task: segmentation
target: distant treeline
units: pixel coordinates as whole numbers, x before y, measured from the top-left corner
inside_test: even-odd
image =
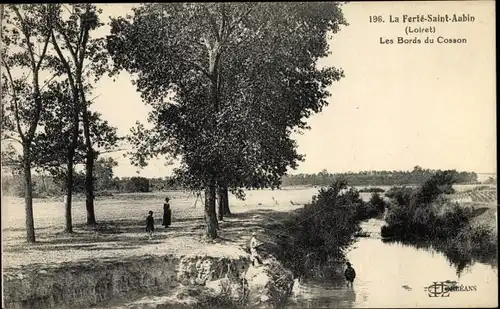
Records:
[[[96,195],[105,195],[111,193],[123,193],[146,192],[162,191],[182,189],[173,182],[169,177],[161,178],[129,177],[116,177],[109,179],[96,178]],[[44,197],[61,196],[63,193],[64,184],[51,176],[33,176],[33,189],[35,197]],[[4,175],[2,178],[2,188],[3,194],[20,197],[24,196],[24,189],[22,176],[8,176]],[[85,181],[84,175],[76,174],[74,184],[74,193],[85,193],[84,187]]]
[[[342,178],[347,181],[350,185],[357,186],[381,186],[406,185],[421,184],[432,177],[439,170],[422,169],[417,167],[412,171],[372,171],[353,173],[340,173],[332,174],[325,171],[315,174],[308,174],[288,175],[283,177],[282,186],[300,186],[304,185],[319,186],[328,186],[338,179]],[[117,193],[150,192],[182,189],[182,187],[174,182],[172,178],[168,177],[161,178],[129,177],[112,177],[112,172],[101,172],[96,175],[96,194]],[[64,184],[50,176],[37,176],[33,175],[34,197],[41,197],[58,196],[62,195]],[[5,195],[24,196],[24,188],[21,176],[2,175],[2,189]],[[478,183],[476,173],[462,172],[452,171],[457,184],[471,184]],[[74,190],[75,193],[83,193],[85,177],[84,173],[75,173]]]
[[[332,183],[337,179],[342,178],[346,180],[351,186],[383,186],[406,185],[418,185],[423,183],[432,177],[438,170],[423,169],[419,167],[415,167],[413,171],[371,171],[340,173],[331,174],[325,171],[315,174],[306,174],[288,175],[283,178],[282,186],[300,186],[304,185],[321,186],[326,186]],[[477,173],[471,172],[461,172],[453,171],[454,176],[457,184],[473,184],[478,183]]]

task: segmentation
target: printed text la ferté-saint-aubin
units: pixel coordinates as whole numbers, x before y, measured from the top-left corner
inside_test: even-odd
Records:
[[[455,14],[437,14],[399,15],[389,15],[388,18],[381,15],[373,15],[369,16],[369,23],[377,23],[381,24],[387,22],[393,24],[404,24],[405,26],[400,36],[394,37],[385,37],[381,36],[379,40],[379,44],[433,44],[463,44],[467,43],[467,38],[461,37],[438,35],[436,33],[436,26],[431,24],[458,23],[473,23],[476,21],[476,17],[469,14],[460,13],[462,14],[453,13]]]

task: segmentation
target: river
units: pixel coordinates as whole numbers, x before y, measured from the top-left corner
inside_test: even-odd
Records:
[[[294,287],[294,295],[286,307],[291,309],[306,308],[360,308],[391,307],[423,307],[427,308],[446,307],[496,307],[498,303],[498,277],[497,268],[478,262],[474,263],[458,274],[456,269],[443,254],[429,249],[425,249],[393,242],[383,242],[379,233],[383,220],[372,219],[362,224],[363,230],[370,233],[370,237],[359,238],[347,255],[357,273],[357,277],[352,288],[346,288],[343,280],[338,282],[306,282]],[[467,291],[460,291],[450,292],[447,297],[431,297],[426,289],[435,282],[442,282],[447,280],[456,281],[458,286],[463,285]]]

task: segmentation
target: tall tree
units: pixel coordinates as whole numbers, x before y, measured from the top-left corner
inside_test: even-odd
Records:
[[[139,147],[134,157],[139,164],[145,164],[145,157],[165,154],[181,158],[181,167],[175,171],[188,187],[205,190],[205,215],[208,237],[216,237],[217,218],[215,209],[216,191],[227,192],[227,188],[237,193],[244,187],[277,187],[288,166],[294,167],[302,157],[296,151],[296,144],[291,137],[292,131],[307,128],[304,119],[326,106],[327,86],[342,76],[342,72],[333,68],[317,69],[316,60],[327,55],[327,33],[336,31],[344,20],[338,4],[332,3],[297,4],[255,3],[177,4],[148,4],[134,10],[133,21],[121,18],[113,20],[111,34],[108,38],[108,46],[117,68],[137,74],[136,84],[144,100],[154,108],[148,119],[154,123],[152,131],[140,125],[134,129],[131,141]]]
[[[93,38],[91,33],[103,25],[99,19],[99,15],[103,11],[88,3],[85,4],[73,4],[69,6],[63,5],[59,9],[61,10],[66,9],[70,14],[59,14],[56,25],[52,42],[67,73],[73,75],[72,82],[79,99],[86,148],[85,163],[86,179],[85,183],[87,218],[87,224],[92,225],[96,223],[94,204],[94,179],[93,174],[95,161],[97,160],[98,152],[93,146],[92,136],[93,126],[95,125],[92,121],[93,117],[89,107],[91,100],[87,100],[86,96],[91,90],[91,79],[96,82],[106,70],[107,57],[107,53],[104,48],[104,38]],[[59,47],[62,44],[69,55],[64,54]],[[113,139],[108,142],[111,147],[115,145],[117,140]],[[67,19],[62,17],[68,15]]]
[[[2,60],[2,105],[6,104],[2,121],[2,138],[7,138],[18,141],[22,147],[22,156],[21,161],[24,179],[26,224],[27,242],[35,243],[35,237],[33,211],[33,191],[31,170],[33,161],[33,155],[32,150],[34,138],[39,124],[40,117],[45,105],[42,89],[47,81],[41,77],[47,57],[47,51],[50,39],[50,34],[54,19],[54,11],[50,5],[24,5],[2,5],[2,46],[1,50]]]

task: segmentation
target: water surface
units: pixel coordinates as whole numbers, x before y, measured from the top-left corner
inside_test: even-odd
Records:
[[[348,254],[348,258],[355,268],[357,275],[353,288],[346,288],[343,282],[309,282],[299,285],[294,296],[285,308],[353,308],[396,307],[424,307],[428,308],[437,307],[496,307],[498,300],[498,276],[497,269],[489,265],[477,262],[466,268],[459,274],[456,269],[443,254],[435,251],[394,242],[390,243],[383,242],[376,233],[368,238],[360,238]],[[426,288],[436,282],[447,281],[457,281],[458,285],[475,286],[477,291],[450,292],[449,297],[430,297]],[[371,220],[363,225],[364,229],[373,232],[377,230],[381,224],[381,220]]]

